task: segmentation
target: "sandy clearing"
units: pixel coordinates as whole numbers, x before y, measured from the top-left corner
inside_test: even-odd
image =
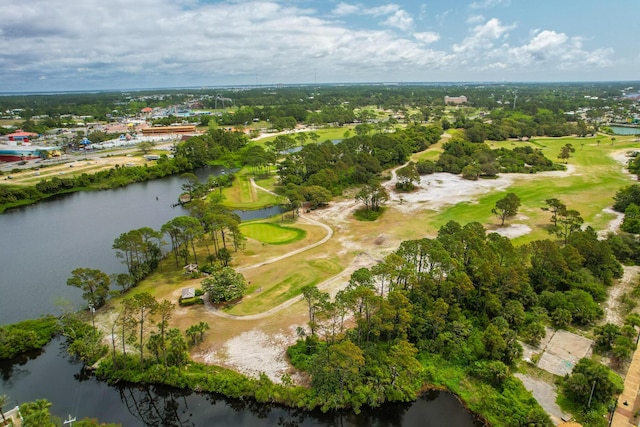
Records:
[[[511,224],[511,225],[504,227],[499,228],[491,231],[511,239],[525,235],[531,232],[531,228],[527,225],[523,224]]]
[[[294,327],[292,331],[268,334],[258,328],[243,333],[227,341],[220,349],[207,352],[201,356],[203,361],[208,364],[224,365],[232,368],[248,376],[257,377],[264,372],[273,382],[280,383],[283,375],[292,369],[286,358],[286,348],[294,343],[297,338]]]
[[[533,174],[503,174],[494,179],[467,180],[458,175],[454,175],[447,173],[437,173],[421,176],[417,190],[410,193],[397,193],[394,188],[397,181],[396,171],[398,167],[392,171],[392,179],[384,184],[390,195],[390,200],[396,208],[405,213],[410,213],[419,209],[430,209],[438,211],[444,207],[462,202],[472,202],[479,196],[494,191],[504,191],[512,185],[516,180],[526,180],[547,179],[551,177],[559,177],[577,173],[574,165],[567,165],[567,171],[552,171]]]

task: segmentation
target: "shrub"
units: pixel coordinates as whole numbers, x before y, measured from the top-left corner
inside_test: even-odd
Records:
[[[179,299],[179,305],[184,307],[196,305],[202,305],[204,304],[204,300],[198,296],[196,296],[196,297],[183,299]]]

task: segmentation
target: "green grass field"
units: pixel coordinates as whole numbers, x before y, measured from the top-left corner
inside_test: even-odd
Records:
[[[528,242],[532,240],[548,238],[548,234],[544,228],[549,222],[550,214],[540,209],[545,206],[545,199],[557,198],[570,209],[574,209],[581,213],[586,225],[590,225],[597,230],[605,229],[612,218],[611,214],[604,213],[603,209],[611,206],[616,192],[621,188],[632,184],[636,179],[623,171],[623,165],[612,157],[613,153],[640,147],[640,143],[628,138],[619,137],[612,146],[608,137],[594,137],[592,138],[536,138],[533,142],[534,146],[541,149],[548,158],[555,162],[563,144],[571,143],[576,150],[567,163],[572,172],[550,178],[543,175],[519,176],[507,191],[515,193],[521,200],[522,204],[518,214],[523,219],[508,219],[505,224],[525,224],[532,228],[531,233],[513,240],[516,244]],[[507,192],[495,192],[482,197],[472,203],[459,203],[432,215],[433,224],[437,229],[451,219],[463,224],[474,221],[484,224],[498,225],[500,221],[490,213],[496,202],[504,196]],[[505,141],[487,143],[493,148],[512,148],[524,142]],[[602,140],[598,146],[597,139]]]
[[[223,189],[223,204],[232,209],[244,209],[249,210],[262,208],[266,206],[272,206],[281,203],[281,198],[252,186],[250,180],[250,172],[248,168],[244,168],[236,174],[236,179],[231,187]]]
[[[254,283],[250,284],[241,304],[229,308],[228,313],[236,315],[247,315],[261,313],[287,301],[299,295],[303,287],[309,285],[317,285],[339,273],[343,268],[338,257],[315,259],[309,259],[307,254],[303,253],[285,261],[286,265],[269,265],[259,272],[260,284]]]
[[[258,222],[252,222],[239,225],[241,232],[247,237],[269,244],[288,244],[303,239],[306,235],[306,231],[298,228],[283,226],[279,224]]]

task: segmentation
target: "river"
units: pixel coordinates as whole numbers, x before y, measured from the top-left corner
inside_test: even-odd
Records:
[[[227,400],[221,397],[159,387],[131,385],[109,386],[86,373],[66,355],[60,340],[56,338],[41,354],[11,362],[0,363],[0,394],[7,394],[12,400],[11,405],[43,398],[53,402],[52,413],[64,419],[69,413],[81,419],[86,416],[98,418],[101,422],[115,422],[127,426],[243,426],[266,425],[309,426],[364,426],[428,426],[471,427],[477,424],[455,397],[448,393],[431,392],[410,404],[385,406],[376,410],[366,410],[358,416],[351,414],[323,414],[263,405],[250,401]],[[3,264],[0,270],[0,288],[2,295],[0,310],[0,325],[37,317],[45,313],[60,314],[59,300],[66,300],[76,307],[82,305],[81,290],[66,286],[66,281],[73,269],[80,267],[96,268],[111,274],[126,271],[111,248],[114,239],[123,232],[146,226],[156,229],[175,216],[185,214],[182,207],[171,208],[181,191],[182,180],[178,176],[136,184],[119,189],[96,192],[81,192],[10,211],[0,217],[0,258]],[[214,170],[199,171],[202,180]]]
[[[65,285],[73,269],[80,267],[98,269],[110,274],[126,272],[125,266],[116,257],[112,246],[114,239],[124,232],[147,226],[157,230],[165,223],[176,216],[188,214],[182,206],[173,207],[182,191],[184,180],[177,176],[173,176],[106,191],[79,192],[43,201],[37,204],[11,210],[0,216],[0,289],[4,303],[0,312],[0,325],[37,317],[45,313],[59,315],[65,303],[77,308],[83,304],[81,290]],[[264,210],[237,212],[243,220],[280,213],[279,207],[275,206]],[[220,168],[201,168],[198,172],[200,180],[204,182],[209,174],[221,172]]]

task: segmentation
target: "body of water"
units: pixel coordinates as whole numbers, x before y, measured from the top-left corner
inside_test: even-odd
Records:
[[[38,357],[10,362],[0,362],[0,394],[7,394],[11,399],[5,410],[17,404],[44,398],[52,402],[51,412],[64,420],[69,414],[79,420],[85,417],[97,418],[100,422],[119,423],[124,427],[145,426],[206,426],[229,427],[278,426],[331,426],[354,427],[360,426],[399,427],[477,427],[481,425],[463,407],[455,396],[449,393],[436,391],[426,393],[414,402],[405,404],[388,404],[376,409],[365,409],[358,415],[346,412],[324,414],[318,411],[308,411],[258,403],[248,399],[227,399],[220,395],[195,393],[188,391],[158,386],[147,386],[124,384],[110,385],[97,380],[78,363],[71,361],[66,353],[61,339],[54,339]]]
[[[610,126],[614,134],[619,135],[640,135],[640,127],[635,127],[615,126]]]
[[[69,303],[76,307],[84,305],[80,289],[67,286],[66,281],[76,267],[99,269],[109,274],[126,272],[126,268],[116,256],[112,246],[113,242],[120,234],[146,226],[159,230],[164,223],[177,216],[189,214],[182,206],[173,207],[182,191],[181,185],[185,182],[178,175],[157,180],[133,184],[123,188],[104,191],[80,192],[45,200],[37,204],[11,210],[0,216],[0,289],[4,303],[0,310],[0,325],[37,317],[43,314],[61,314],[61,305]],[[243,220],[262,218],[281,213],[279,205],[264,209],[251,211],[236,211]],[[208,167],[197,170],[197,175],[203,183],[210,174],[222,173],[222,168]]]

